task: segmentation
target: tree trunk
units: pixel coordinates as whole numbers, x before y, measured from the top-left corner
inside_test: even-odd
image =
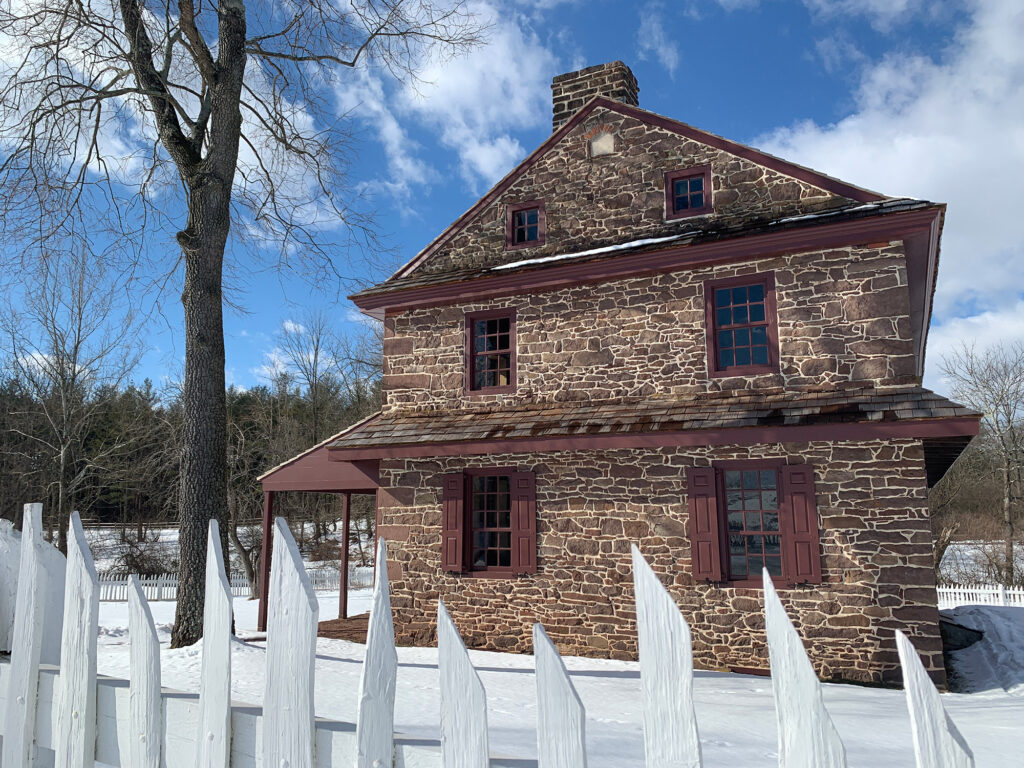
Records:
[[[247,550],[243,545],[237,531],[237,526],[233,520],[229,527],[229,537],[237,552],[241,561],[250,592],[250,600],[254,600],[259,599],[259,579],[258,581],[254,559],[255,546],[252,550]]]
[[[226,423],[225,358],[222,303],[222,263],[230,223],[229,208],[230,179],[223,182],[207,175],[199,177],[191,191],[189,203],[189,226],[177,236],[185,257],[185,284],[182,298],[185,324],[185,375],[182,393],[183,423],[179,502],[180,558],[178,601],[170,646],[175,648],[193,644],[202,636],[205,587],[205,562],[209,519],[217,519],[220,527],[223,551],[227,554],[226,479]]]
[[[1010,472],[1010,459],[1006,456],[1004,464],[1004,478],[1003,511],[1005,530],[1005,551],[1004,555],[1005,561],[1004,570],[1005,574],[1004,581],[1005,585],[1009,587],[1015,584],[1014,540],[1015,534],[1013,516],[1012,491]]]

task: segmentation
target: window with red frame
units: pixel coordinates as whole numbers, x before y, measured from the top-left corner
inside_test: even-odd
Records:
[[[665,177],[666,215],[671,219],[710,213],[712,209],[711,171],[709,165],[666,173]]]
[[[506,249],[516,249],[544,245],[546,233],[546,219],[543,201],[529,201],[515,204],[511,204],[506,207]]]
[[[514,348],[515,328],[514,316],[512,312],[504,312],[500,314],[468,315],[467,320],[469,340],[468,357],[468,371],[469,389],[475,391],[486,391],[507,390],[514,388],[515,352]]]
[[[782,562],[781,538],[779,523],[778,471],[774,469],[749,470],[727,469],[721,472],[724,488],[724,511],[728,536],[728,557],[727,568],[729,579],[736,580],[761,578],[762,568],[766,568],[772,577],[781,577],[783,573]]]
[[[513,244],[518,245],[539,241],[539,219],[540,217],[539,208],[535,207],[513,212]]]
[[[758,280],[740,284],[732,283],[724,285],[708,284],[707,289],[710,294],[709,321],[711,325],[710,341],[713,348],[713,372],[734,371],[765,371],[773,369],[775,364],[774,317],[772,286],[768,280]]]
[[[766,569],[774,582],[787,585],[822,583],[821,546],[814,483],[814,466],[807,464],[787,465],[771,460],[722,462],[722,466],[690,468],[687,472],[689,528],[692,572],[695,580],[705,582],[724,582],[757,588],[762,582],[762,569]]]
[[[492,468],[488,469],[471,469],[443,476],[441,543],[442,568],[448,572],[499,577],[535,573],[537,569],[536,484],[534,473],[509,469]]]
[[[510,477],[506,475],[478,475],[471,478],[471,550],[470,565],[473,570],[492,568],[510,568],[512,551],[512,509],[510,487]]]

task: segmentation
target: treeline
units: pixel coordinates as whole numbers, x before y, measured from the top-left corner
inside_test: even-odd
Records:
[[[44,525],[51,539],[64,545],[62,533],[71,510],[77,510],[85,522],[121,529],[122,544],[133,554],[125,567],[144,573],[173,569],[174,563],[163,561],[148,544],[156,541],[151,530],[176,526],[182,415],[181,401],[173,388],[159,393],[149,380],[140,385],[79,387],[73,403],[66,402],[67,392],[51,392],[40,401],[34,387],[7,372],[0,381],[0,515],[19,524],[23,503],[40,500],[44,505]],[[261,535],[262,493],[256,478],[265,471],[310,447],[314,442],[377,411],[380,400],[379,378],[371,374],[348,379],[322,370],[312,388],[294,373],[279,371],[269,385],[227,389],[228,493],[229,536],[233,558],[250,576],[257,567]],[[331,494],[280,494],[276,509],[294,524],[307,549],[327,560],[337,556],[333,527],[340,513],[339,499]],[[355,560],[372,555],[361,548],[372,532],[372,505],[367,498],[354,497]],[[80,424],[57,424],[55,414],[77,414]]]

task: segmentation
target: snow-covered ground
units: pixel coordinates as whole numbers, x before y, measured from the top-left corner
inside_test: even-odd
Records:
[[[977,768],[1022,765],[1020,742],[1024,736],[1024,608],[964,607],[949,612],[954,620],[986,631],[985,641],[955,655],[968,694],[945,694],[943,703],[975,752]],[[775,716],[769,678],[700,671],[696,673],[695,698],[706,766],[768,767],[777,765]],[[564,659],[586,708],[589,763],[593,768],[643,764],[639,672],[637,663],[579,658]],[[914,765],[909,722],[903,691],[834,684],[824,686],[824,698],[845,742],[851,768]],[[523,758],[536,757],[535,732],[536,711],[532,656],[484,652],[470,653],[487,690],[492,751]],[[439,739],[437,652],[435,648],[399,648],[399,672],[395,727],[409,736]],[[318,640],[316,709],[318,716],[354,722],[363,646],[346,641]],[[167,648],[174,603],[151,604],[161,638],[164,685],[186,691],[197,691],[202,656],[199,646],[174,650]],[[127,612],[126,604],[102,604],[99,672],[121,678],[128,675]],[[261,641],[236,641],[233,648],[233,694],[236,701],[260,704],[264,684],[265,654]],[[250,635],[256,624],[256,602],[235,598],[236,628],[241,638]],[[319,594],[321,619],[337,618],[337,594]],[[369,589],[350,592],[350,614],[369,609]]]

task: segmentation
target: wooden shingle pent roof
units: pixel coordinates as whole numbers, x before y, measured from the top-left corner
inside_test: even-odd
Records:
[[[848,386],[796,393],[781,388],[716,392],[683,399],[654,398],[630,403],[564,403],[519,407],[515,410],[411,413],[376,419],[330,443],[332,459],[443,455],[544,450],[588,450],[665,445],[744,444],[785,441],[862,439],[899,436],[921,438],[964,437],[963,446],[977,433],[980,414],[919,386],[875,388],[866,386]]]

